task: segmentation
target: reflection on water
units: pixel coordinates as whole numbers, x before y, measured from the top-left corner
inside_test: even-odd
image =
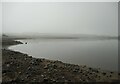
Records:
[[[24,43],[27,42],[27,44],[18,45],[10,47],[10,49],[12,49],[26,53],[33,56],[33,57],[40,58],[44,58],[54,60],[59,60],[68,63],[83,65],[85,65],[97,68],[101,68],[101,69],[117,71],[118,65],[118,41],[116,40],[77,40],[73,39],[71,40],[63,39],[65,40],[55,39],[52,40],[48,39],[45,40],[41,39],[36,39],[32,40],[28,39],[30,40],[20,40]]]

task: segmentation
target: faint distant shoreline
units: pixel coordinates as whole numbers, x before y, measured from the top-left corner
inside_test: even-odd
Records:
[[[89,39],[94,40],[107,40],[116,39],[120,39],[120,36],[112,36],[98,35],[94,35],[80,34],[62,34],[64,35],[60,34],[33,34],[35,35],[30,34],[26,35],[22,34],[24,35],[19,34],[17,35],[15,34],[11,35],[13,34],[9,35],[8,33],[9,37],[6,36],[8,35],[3,34],[3,38],[6,39],[6,38],[9,39],[9,38],[12,39],[79,39],[88,40],[86,39],[91,40]]]

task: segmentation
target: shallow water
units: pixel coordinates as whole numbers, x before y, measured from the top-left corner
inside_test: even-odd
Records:
[[[33,39],[28,39],[24,40],[21,40],[24,44],[12,46],[8,48],[10,49],[18,51],[25,53],[26,53],[33,56],[33,57],[40,58],[44,58],[54,60],[59,60],[68,63],[74,64],[85,65],[96,68],[100,68],[105,70],[116,71],[118,70],[118,41],[116,40],[89,40],[67,39]],[[27,42],[27,44],[24,43]]]

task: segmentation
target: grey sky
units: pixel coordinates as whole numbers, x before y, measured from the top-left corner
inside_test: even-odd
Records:
[[[3,14],[2,18],[3,26],[3,32],[12,33],[26,33],[24,32],[30,33],[28,32],[37,33],[55,33],[74,34],[88,34],[107,35],[118,35],[118,3],[116,2],[95,2],[84,2],[86,3],[80,2],[50,2],[28,3],[30,2],[22,3],[14,3],[16,2],[6,3],[5,2],[2,4]]]
[[[2,33],[2,19],[0,19],[0,37]],[[2,3],[0,3],[0,18],[2,18]],[[0,40],[1,40],[1,39],[0,38]]]

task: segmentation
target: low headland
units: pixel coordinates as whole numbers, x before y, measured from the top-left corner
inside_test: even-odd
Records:
[[[94,84],[101,82],[107,82],[104,84],[112,84],[110,83],[116,84],[120,81],[118,77],[119,76],[120,76],[117,72],[107,71],[99,69],[89,67],[85,65],[79,65],[64,63],[60,61],[56,60],[51,60],[40,58],[33,58],[33,57],[23,53],[15,51],[9,50],[7,47],[14,45],[22,44],[23,43],[19,41],[15,41],[16,39],[7,38],[3,38],[2,45],[3,45],[2,54],[2,84],[7,84],[5,83],[12,84],[20,84],[18,83],[27,84],[35,83],[44,84],[54,84],[59,83],[64,84],[71,83],[96,83]]]

